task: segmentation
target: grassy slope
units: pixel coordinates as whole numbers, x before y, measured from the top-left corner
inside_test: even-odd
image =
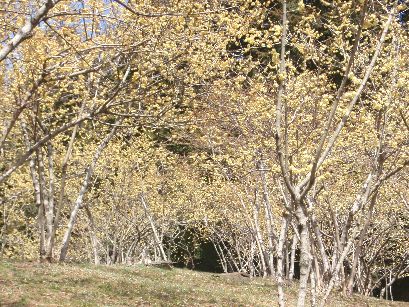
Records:
[[[157,268],[138,266],[129,267],[123,266],[58,265],[44,265],[32,263],[6,262],[0,262],[0,306],[137,306],[141,305],[174,306],[272,306],[276,305],[276,288],[273,282],[258,278],[253,279],[204,273],[178,269],[166,270]],[[327,306],[408,306],[402,303],[389,303],[369,298],[355,296],[351,299],[346,299],[340,296],[332,296]],[[296,298],[296,292],[295,285],[289,285],[286,290],[288,306],[293,306]]]

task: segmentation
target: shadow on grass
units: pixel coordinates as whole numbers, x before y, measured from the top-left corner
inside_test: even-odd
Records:
[[[26,307],[30,306],[30,305],[25,297],[23,297],[18,300],[18,301],[8,303],[6,302],[4,303],[0,302],[1,303],[0,306],[3,307]]]

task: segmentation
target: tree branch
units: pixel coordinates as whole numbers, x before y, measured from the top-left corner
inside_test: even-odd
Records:
[[[40,8],[30,19],[28,19],[22,28],[18,30],[18,31],[10,41],[6,43],[6,44],[0,51],[0,63],[6,58],[8,54],[18,47],[19,44],[30,36],[34,28],[38,26],[40,22],[44,20],[47,16],[48,12],[61,0],[46,0],[44,4]]]

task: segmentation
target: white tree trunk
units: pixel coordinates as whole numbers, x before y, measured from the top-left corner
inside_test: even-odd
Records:
[[[295,277],[294,276],[295,256],[297,243],[298,241],[296,234],[294,234],[292,239],[291,252],[290,261],[289,276],[289,280],[291,280]]]
[[[266,174],[265,173],[265,167],[262,159],[259,164],[260,169],[260,173],[262,184],[263,192],[264,210],[266,227],[268,240],[268,246],[267,265],[269,272],[270,276],[275,276],[274,265],[274,254],[273,256],[274,248],[274,240],[276,236],[274,232],[273,225],[273,215],[269,198]]]
[[[290,216],[283,216],[281,224],[280,234],[278,243],[277,248],[277,281],[278,293],[279,305],[280,307],[284,307],[285,305],[285,299],[283,287],[284,279],[284,266],[283,259],[284,261],[283,248],[287,237],[288,225]]]
[[[46,0],[42,6],[38,10],[34,15],[29,17],[23,27],[17,31],[17,32],[10,41],[8,41],[5,45],[0,51],[0,62],[4,60],[10,52],[11,52],[24,40],[28,38],[35,27],[46,17],[48,13],[57,3],[62,0]]]
[[[304,212],[303,207],[302,209],[303,204],[298,203],[298,207],[296,211],[296,215],[300,226],[300,248],[301,252],[300,257],[300,274],[299,289],[297,305],[299,307],[305,307],[305,299],[307,291],[309,274],[311,266],[310,241],[308,228],[307,221],[308,223],[307,217]]]
[[[167,256],[164,250],[162,242],[159,237],[157,230],[152,217],[147,203],[144,197],[143,193],[141,193],[140,196],[141,202],[144,208],[145,212],[146,215],[150,223],[152,231],[154,235],[154,238],[156,245],[158,248],[160,252],[161,256],[164,261],[168,261]]]
[[[123,118],[118,119],[108,135],[102,141],[97,148],[95,153],[93,159],[88,167],[79,193],[71,213],[65,234],[62,241],[62,248],[61,246],[59,261],[61,262],[65,261],[68,250],[68,247],[71,236],[72,231],[76,221],[77,216],[79,211],[82,206],[84,197],[88,189],[90,181],[92,177],[97,163],[103,151],[107,146],[110,141],[114,136],[117,130],[117,126],[122,122]]]
[[[95,225],[93,217],[91,212],[88,206],[85,206],[86,213],[89,221],[89,228],[90,239],[94,257],[94,264],[99,266],[100,262],[99,249],[98,250],[99,244],[99,243],[98,239],[96,235],[95,229]]]

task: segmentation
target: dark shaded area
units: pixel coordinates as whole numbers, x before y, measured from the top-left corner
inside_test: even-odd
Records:
[[[295,256],[293,278],[299,280],[300,278],[300,249],[296,249],[295,254]],[[287,272],[287,268],[285,268],[285,271],[288,277],[289,272]]]
[[[165,250],[166,249],[170,251],[170,258],[174,263],[175,261],[174,267],[185,268],[206,272],[219,273],[223,272],[218,256],[213,244],[202,236],[199,230],[189,227],[183,226],[179,226],[180,230],[180,235],[173,239],[167,238],[164,239]]]
[[[200,251],[199,256],[196,260],[195,267],[196,270],[207,272],[222,273],[223,271],[222,267],[219,260],[217,253],[212,243],[210,242],[202,242],[200,246]]]
[[[399,9],[398,15],[398,19],[401,24],[406,24],[409,20],[409,8],[404,8],[400,10]],[[405,0],[399,0],[398,3],[398,4],[403,5],[409,5],[409,1]],[[408,290],[409,292],[409,287]]]
[[[397,279],[393,285],[392,286],[392,296],[394,301],[402,301],[409,302],[409,276],[408,276],[401,278]],[[386,284],[386,283],[385,279],[381,287],[374,289],[373,293],[372,293],[374,297],[379,297],[380,295],[381,290]],[[388,299],[391,300],[391,298],[390,293]],[[385,295],[383,298],[385,299]]]
[[[409,302],[409,276],[405,277],[397,280],[392,286],[392,293],[394,300],[400,301],[404,301]]]

